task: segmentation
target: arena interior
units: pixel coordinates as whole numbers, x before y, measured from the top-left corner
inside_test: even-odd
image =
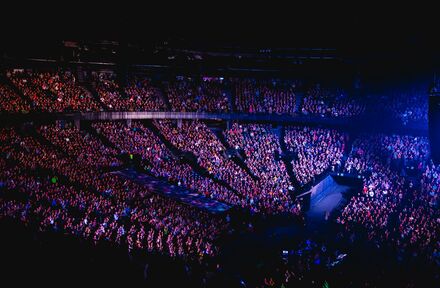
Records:
[[[374,46],[371,38],[356,37],[356,42],[285,42],[275,38],[193,37],[155,36],[148,40],[86,40],[78,38],[39,41],[22,39],[0,44],[0,204],[2,281],[10,280],[17,286],[24,283],[65,285],[69,283],[108,285],[120,282],[133,287],[440,287],[440,185],[439,138],[440,59],[439,46],[428,38],[399,35],[393,41]]]

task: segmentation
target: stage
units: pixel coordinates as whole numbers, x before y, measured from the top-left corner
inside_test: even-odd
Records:
[[[354,183],[346,180],[344,181],[339,178],[329,175],[310,190],[310,207],[307,213],[307,221],[310,228],[317,228],[314,226],[321,226],[320,223],[326,222],[326,213],[328,217],[333,211],[338,210],[347,202],[350,195],[354,193],[354,190],[359,189],[359,187],[355,188]],[[352,181],[358,181],[354,177]]]

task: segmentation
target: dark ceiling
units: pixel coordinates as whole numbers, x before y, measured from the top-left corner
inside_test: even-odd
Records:
[[[223,9],[215,16],[194,10],[191,14],[171,8],[164,11],[142,10],[141,17],[132,8],[128,14],[122,9],[119,14],[107,14],[103,11],[94,14],[89,12],[87,17],[82,13],[68,16],[57,13],[47,17],[36,15],[30,20],[24,16],[20,21],[27,21],[25,25],[3,24],[3,36],[0,45],[1,56],[12,58],[45,58],[90,61],[108,61],[147,64],[155,64],[176,61],[175,59],[184,58],[182,63],[195,55],[202,53],[212,53],[203,55],[203,59],[226,64],[232,62],[236,64],[238,56],[245,57],[250,56],[255,63],[270,62],[281,67],[283,61],[290,64],[305,63],[297,60],[308,58],[319,61],[329,58],[358,67],[372,65],[400,68],[404,64],[410,66],[427,65],[438,67],[440,55],[436,19],[426,14],[421,15],[414,9],[408,14],[401,14],[394,10],[378,13],[382,8],[376,11],[359,6],[350,12],[340,11],[310,9],[306,11],[293,7],[286,7],[282,13],[271,13],[270,8],[264,7],[262,14],[251,11],[240,12],[233,6],[220,5]],[[75,48],[66,47],[64,40],[71,40],[79,45]],[[92,17],[94,21],[87,21]]]

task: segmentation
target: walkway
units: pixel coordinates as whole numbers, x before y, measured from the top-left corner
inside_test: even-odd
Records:
[[[203,209],[207,210],[212,213],[221,213],[228,210],[232,207],[226,204],[203,196],[194,192],[178,186],[170,184],[166,182],[145,174],[138,173],[138,172],[132,169],[127,169],[119,171],[113,172],[111,174],[116,174],[132,180],[154,192],[160,194],[164,195],[168,197],[174,198],[186,204],[194,206]]]

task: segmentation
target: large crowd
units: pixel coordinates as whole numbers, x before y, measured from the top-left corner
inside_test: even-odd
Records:
[[[151,80],[147,78],[133,77],[127,83],[126,87],[121,87],[118,83],[115,74],[103,73],[92,73],[92,85],[96,91],[101,102],[105,106],[106,110],[113,111],[161,111],[166,110],[162,95],[160,89],[151,84]]]
[[[104,241],[125,247],[130,251],[137,250],[199,260],[219,254],[218,239],[231,228],[228,220],[156,193],[110,171],[121,168],[124,164],[122,154],[139,155],[145,172],[196,193],[252,212],[267,215],[279,214],[300,215],[303,207],[295,200],[296,184],[304,187],[330,171],[353,175],[362,182],[362,189],[350,197],[344,208],[335,214],[335,225],[340,229],[337,237],[353,243],[362,232],[375,247],[388,249],[397,255],[397,260],[421,258],[440,266],[440,166],[431,162],[428,138],[420,136],[375,134],[359,135],[349,147],[349,134],[335,129],[300,126],[284,126],[285,137],[270,125],[234,123],[218,136],[204,122],[197,120],[155,120],[151,122],[94,122],[83,131],[64,121],[41,125],[30,124],[17,128],[0,128],[0,218],[13,218],[42,231],[56,231],[84,238],[96,243]],[[233,80],[227,83],[219,78],[193,79],[181,77],[165,83],[161,90],[146,78],[131,78],[125,88],[110,74],[93,74],[95,95],[79,84],[74,74],[68,71],[50,72],[31,72],[27,70],[11,70],[6,73],[9,83],[0,83],[0,107],[2,111],[13,112],[41,111],[48,112],[95,111],[164,111],[170,107],[172,111],[227,112],[264,113],[293,114],[298,106],[304,114],[315,114],[331,117],[346,117],[362,115],[368,111],[365,102],[350,97],[343,91],[332,91],[316,86],[306,92],[301,103],[297,103],[298,82],[279,81]],[[301,243],[289,262],[282,262],[258,276],[262,287],[292,286],[301,284],[330,267],[344,254],[330,247],[330,240],[321,242],[308,240]],[[411,95],[377,101],[384,105],[379,111],[386,111],[405,122],[427,120],[427,104],[423,95],[414,91]],[[241,157],[231,157],[230,149],[235,149]],[[413,166],[416,172],[408,173],[407,166]],[[293,159],[285,163],[280,155]]]
[[[3,129],[1,134],[2,140],[1,181],[3,193],[0,212],[2,217],[14,217],[26,223],[35,223],[43,230],[54,230],[81,236],[94,242],[107,241],[126,246],[129,250],[136,249],[167,254],[171,256],[202,258],[216,253],[215,239],[227,224],[223,219],[212,216],[191,206],[183,205],[171,199],[155,194],[132,182],[114,175],[106,173],[97,168],[113,162],[110,150],[96,156],[92,163],[88,157],[81,157],[82,153],[96,153],[91,145],[83,145],[84,138],[90,139],[91,135],[74,135],[74,129],[68,127],[69,141],[60,133],[64,128],[57,126],[39,128],[39,133],[49,141],[53,140],[53,147],[41,143],[38,137],[24,136],[12,129]]]
[[[61,70],[46,72],[24,69],[9,69],[5,74],[12,84],[23,94],[24,99],[2,83],[0,108],[4,111],[17,112],[33,110],[46,112],[97,111],[162,111],[185,112],[234,112],[282,114],[293,114],[297,112],[307,115],[318,115],[331,118],[344,117],[353,117],[369,115],[387,115],[404,124],[413,123],[427,123],[428,105],[427,88],[421,85],[401,88],[397,87],[378,94],[367,93],[366,97],[356,96],[342,88],[327,88],[318,83],[311,85],[303,85],[300,81],[276,79],[206,77],[192,77],[180,76],[153,81],[148,76],[130,75],[126,84],[121,85],[113,71],[88,71],[87,76],[81,77],[82,83],[78,81],[75,72],[68,70]]]
[[[211,179],[203,176],[194,171],[189,164],[180,162],[166,147],[161,141],[151,130],[139,123],[135,121],[130,128],[121,123],[115,122],[103,122],[101,123],[94,123],[93,126],[97,131],[108,139],[123,153],[128,153],[134,155],[141,155],[149,172],[158,177],[162,177],[171,183],[196,191],[204,196],[240,206],[242,202],[240,198],[225,187],[215,182]]]
[[[183,77],[178,77],[175,81],[169,81],[166,89],[168,97],[172,110],[176,112],[226,112],[230,111],[226,85],[222,79],[205,77],[202,79],[194,79]]]
[[[440,169],[429,160],[428,138],[403,135],[362,135],[355,140],[343,168],[345,172],[360,177],[363,185],[362,190],[351,197],[343,210],[335,213],[335,231],[324,236],[314,235],[288,250],[284,251],[282,256],[264,266],[258,267],[255,279],[258,287],[330,287],[334,286],[349,287],[381,287],[392,281],[393,285],[405,287],[437,287],[440,274],[440,226],[439,199]],[[403,172],[404,162],[417,160],[417,175],[408,176]],[[369,261],[375,263],[376,267],[366,264]],[[367,261],[364,265],[357,265],[359,261]],[[363,258],[357,258],[351,254],[359,255]]]
[[[231,128],[224,133],[230,147],[238,150],[243,148],[246,158],[244,162],[250,170],[258,179],[258,184],[262,189],[262,193],[273,199],[282,201],[288,205],[292,202],[289,193],[294,190],[289,178],[285,164],[275,155],[281,155],[281,149],[278,136],[272,131],[270,125],[241,125],[234,123]]]
[[[296,211],[296,207],[290,201],[288,195],[287,187],[279,190],[272,189],[266,190],[264,185],[259,182],[264,182],[256,180],[246,171],[231,159],[226,153],[226,148],[217,137],[204,123],[197,121],[183,121],[181,128],[171,121],[161,121],[154,122],[161,132],[174,146],[183,151],[193,153],[197,158],[197,163],[215,178],[225,182],[234,191],[245,200],[244,205],[248,207],[255,212],[265,212],[270,214],[278,212],[291,212]]]
[[[76,78],[70,71],[56,72],[33,72],[22,70],[11,70],[7,72],[7,76],[11,81],[32,104],[34,110],[48,112],[60,112],[83,111],[100,111],[100,105],[89,91],[77,83]]]
[[[430,204],[433,207],[438,207],[440,204],[440,165],[435,165],[432,161],[426,165],[426,168],[423,173],[421,182],[422,188],[422,192],[424,192],[420,196],[424,198],[426,202]]]
[[[379,113],[385,113],[392,116],[392,117],[401,121],[405,125],[412,122],[421,123],[428,123],[428,87],[422,81],[421,84],[415,85],[406,85],[407,87],[396,88],[390,91],[386,91],[382,94],[374,98],[374,106]]]
[[[81,163],[88,166],[105,167],[121,166],[121,161],[117,159],[118,151],[110,147],[104,145],[99,140],[83,130],[81,131],[70,123],[64,123],[61,121],[54,125],[45,125],[38,127],[38,132],[49,141],[63,150],[68,154],[74,156]]]
[[[8,86],[8,85],[1,83],[0,84],[0,107],[1,111],[4,111],[12,113],[17,112],[29,112],[31,109],[30,105]]]
[[[237,111],[249,113],[266,113],[291,114],[295,112],[296,106],[295,90],[298,84],[296,81],[283,81],[279,80],[265,81],[259,81],[248,79],[232,79],[235,87],[235,104]]]
[[[298,182],[302,186],[311,182],[319,175],[328,170],[335,171],[339,170],[342,163],[342,158],[347,140],[347,134],[332,129],[301,127],[287,127],[284,139],[287,150],[296,154],[291,162],[293,171]]]
[[[433,164],[430,158],[427,138],[403,135],[362,135],[355,139],[345,162],[343,156],[348,138],[347,134],[332,129],[300,127],[286,127],[285,139],[279,139],[277,132],[267,125],[235,123],[223,133],[228,146],[244,152],[244,163],[250,170],[246,171],[225,153],[227,148],[204,123],[197,121],[183,121],[180,126],[172,121],[155,121],[156,131],[141,122],[133,121],[130,126],[120,122],[94,122],[90,128],[98,134],[79,129],[61,120],[53,124],[21,129],[3,128],[0,134],[2,144],[0,152],[0,217],[11,217],[30,225],[36,225],[42,231],[60,231],[87,239],[95,243],[104,241],[124,246],[130,251],[139,250],[186,258],[201,259],[215,255],[219,252],[216,240],[229,229],[227,220],[155,193],[129,180],[108,172],[108,168],[122,165],[119,155],[124,153],[140,155],[148,173],[211,198],[258,212],[269,213],[287,212],[300,214],[300,207],[291,199],[292,185],[284,163],[276,155],[282,153],[280,140],[285,141],[287,149],[299,157],[291,163],[296,180],[301,183],[308,183],[314,177],[326,171],[343,169],[344,173],[358,175],[362,181],[362,190],[351,197],[340,213],[336,213],[335,223],[343,230],[336,236],[352,243],[364,230],[368,240],[378,247],[388,247],[397,255],[397,259],[413,259],[420,257],[439,266],[440,262],[439,166]],[[307,240],[298,247],[296,254],[277,264],[276,269],[265,268],[258,278],[262,288],[282,284],[287,286],[325,279],[316,276],[317,271],[326,271],[342,260],[342,251],[331,247],[334,240]],[[211,175],[201,175],[190,165],[177,157],[157,134],[158,130],[178,150],[194,153],[198,164]],[[417,172],[414,177],[406,175],[403,168],[407,161],[415,161]],[[105,144],[95,135],[108,139],[112,145]]]
[[[433,177],[436,167],[429,162],[428,143],[427,137],[419,137],[395,135],[388,136],[384,135],[365,136],[356,139],[345,165],[345,171],[349,173],[355,173],[361,176],[363,180],[363,190],[357,195],[353,196],[337,221],[349,230],[359,227],[365,228],[371,240],[377,241],[381,245],[394,245],[399,252],[414,256],[422,254],[432,260],[439,261],[440,236],[440,215],[437,208],[438,189],[434,188],[439,179]],[[416,159],[420,161],[417,167],[419,173],[418,177],[403,177],[400,168],[401,164],[397,166],[393,165],[393,159]]]
[[[301,111],[304,114],[316,114],[329,117],[349,117],[361,115],[365,112],[365,104],[360,99],[352,98],[345,92],[338,89],[334,91],[330,89],[325,89],[318,84],[307,90],[302,102]]]

